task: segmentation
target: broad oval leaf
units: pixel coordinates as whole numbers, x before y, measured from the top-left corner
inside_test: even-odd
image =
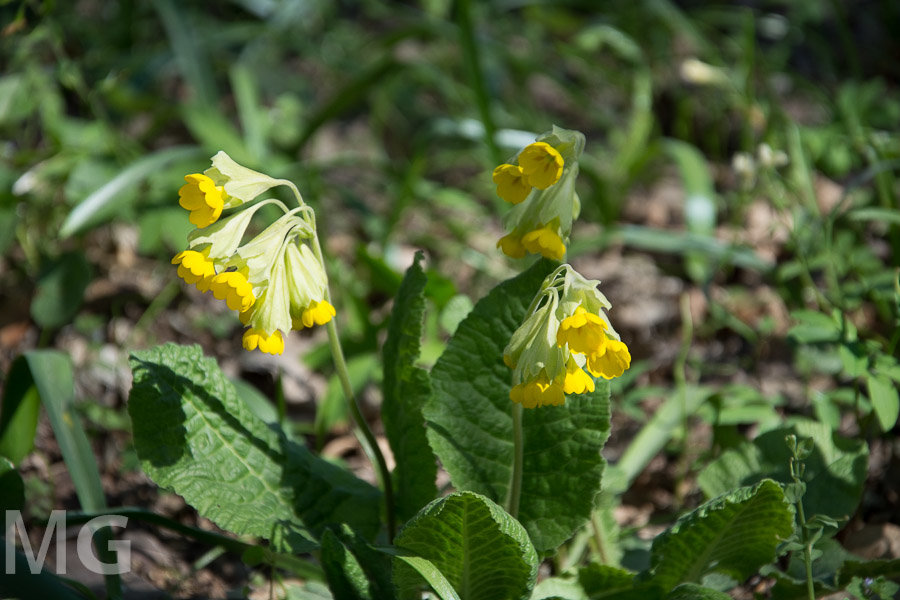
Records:
[[[786,500],[781,486],[773,480],[764,480],[755,486],[737,489],[711,500],[678,519],[674,525],[655,539],[651,551],[651,565],[649,581],[665,589],[670,589],[682,583],[701,583],[704,576],[714,573],[720,573],[741,581],[775,559],[777,545],[793,533],[793,510]]]
[[[526,309],[544,278],[557,264],[542,259],[524,273],[499,285],[480,301],[459,327],[432,371],[434,393],[425,406],[428,440],[457,489],[475,491],[501,504],[506,501],[511,481],[513,458],[512,403],[509,398],[511,372],[502,362],[502,352],[513,332],[524,318]],[[589,517],[599,490],[604,464],[600,452],[609,434],[609,390],[606,381],[597,381],[595,393],[569,397],[564,406],[525,410],[523,417],[524,456],[522,490],[518,516],[538,552],[547,554],[569,538]]]
[[[528,598],[537,576],[538,557],[522,525],[487,497],[471,492],[458,492],[434,501],[426,507],[404,527],[394,542],[398,548],[430,561],[452,585],[461,600],[495,600]],[[395,560],[395,581],[404,597],[422,597],[415,595],[422,582],[421,576],[404,561]]]
[[[368,536],[374,535],[379,519],[380,492],[347,472],[314,456],[271,425],[267,425],[243,403],[214,360],[203,356],[199,346],[181,346],[171,343],[132,355],[131,363],[135,381],[127,403],[134,430],[134,442],[144,470],[155,482],[180,494],[204,516],[232,532],[263,537],[296,550],[309,547],[302,538],[316,538],[328,524],[346,523]]]

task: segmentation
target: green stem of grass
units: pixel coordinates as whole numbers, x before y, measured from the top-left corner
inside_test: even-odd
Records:
[[[513,468],[507,504],[507,512],[516,519],[518,515],[521,493],[523,470],[523,454],[524,456],[522,417],[523,409],[522,405],[518,403],[512,403],[513,437],[514,449],[513,464]]]
[[[486,86],[472,20],[471,9],[471,0],[457,0],[456,7],[457,24],[460,35],[460,44],[468,71],[483,127],[485,140],[494,163],[498,164],[504,161],[497,144],[495,137],[496,128],[491,113],[491,101]]]
[[[379,447],[373,433],[363,415],[354,394],[346,362],[336,326],[336,319],[332,318],[326,325],[330,347],[337,375],[341,384],[346,400],[356,426],[356,434],[371,463],[377,467],[382,486],[384,491],[387,526],[389,541],[393,541],[396,528],[396,520],[391,475],[384,456]],[[314,235],[312,239],[313,250],[317,259],[324,266],[323,254],[318,239],[318,235]],[[326,286],[325,295],[325,300],[331,303],[330,293]]]
[[[798,518],[800,523],[803,547],[804,545],[803,558],[805,566],[808,600],[816,600],[812,568],[812,542],[805,525],[806,521],[802,504],[802,500],[798,500],[796,504]]]

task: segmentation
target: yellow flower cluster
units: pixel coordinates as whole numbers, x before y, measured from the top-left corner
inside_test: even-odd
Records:
[[[569,265],[563,264],[546,278],[534,300],[523,323],[514,333],[504,352],[504,363],[513,370],[513,385],[510,391],[510,399],[526,408],[563,405],[566,395],[593,392],[596,386],[591,376],[609,379],[619,376],[630,366],[631,357],[627,347],[612,327],[605,312],[612,306],[597,288],[599,281],[585,279]]]
[[[556,260],[563,260],[572,223],[580,211],[579,201],[574,189],[574,182],[578,172],[578,159],[584,148],[584,137],[580,132],[555,128],[551,131],[538,137],[537,141],[527,146],[508,162],[500,165],[492,173],[499,197],[515,206],[505,217],[506,234],[497,242],[497,247],[512,258],[521,258],[530,253]]]
[[[313,210],[303,203],[294,185],[287,181],[272,178],[237,164],[222,151],[212,158],[212,167],[205,172],[186,175],[186,183],[179,191],[179,204],[190,212],[190,221],[198,227],[188,237],[188,249],[178,253],[171,261],[178,266],[178,276],[203,292],[211,291],[215,297],[237,312],[242,323],[248,327],[243,336],[243,347],[248,350],[258,349],[269,354],[281,354],[284,350],[284,332],[325,324],[335,316],[335,310],[328,300],[327,279],[322,262],[309,246],[318,247]],[[247,243],[242,243],[253,215],[264,205],[276,205],[284,214]],[[294,192],[301,206],[291,211],[275,198],[254,202],[265,191],[278,185],[288,185]],[[226,218],[220,220],[223,210],[237,209]]]

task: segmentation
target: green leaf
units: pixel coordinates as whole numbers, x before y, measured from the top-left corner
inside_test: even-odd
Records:
[[[812,438],[814,445],[812,453],[804,462],[806,466],[803,478],[806,483],[806,492],[803,498],[804,513],[809,518],[819,513],[841,521],[852,515],[860,499],[867,474],[868,449],[863,441],[843,438],[832,432],[829,425],[801,419],[788,427],[772,430],[761,435],[751,443],[745,443],[735,449],[726,451],[699,474],[698,485],[708,497],[716,496],[736,487],[753,484],[765,478],[770,478],[785,484],[792,483],[789,467],[790,451],[785,441],[786,436],[792,434],[800,438]]]
[[[890,378],[881,375],[869,374],[866,379],[870,400],[882,431],[887,432],[891,430],[896,423],[900,412],[900,397],[894,384]]]
[[[841,335],[840,327],[831,316],[813,310],[799,310],[791,312],[791,318],[798,322],[788,330],[788,337],[792,338],[796,343],[803,344],[826,343],[840,341]]]
[[[169,344],[133,354],[131,362],[134,379],[128,406],[133,425],[135,445],[144,470],[160,485],[174,490],[206,517],[234,533],[255,535],[272,540],[277,548],[284,545],[297,551],[310,548],[302,539],[319,536],[327,525],[344,522],[370,537],[378,527],[379,491],[347,472],[316,457],[258,418],[239,398],[232,384],[224,377],[214,359],[203,357],[200,347]]]
[[[544,278],[557,264],[542,259],[524,273],[499,285],[480,301],[459,327],[432,371],[433,395],[425,406],[429,442],[458,489],[475,491],[497,502],[505,502],[510,487],[513,459],[512,403],[509,398],[511,373],[502,361],[502,352],[513,332],[524,318],[526,309]],[[589,517],[600,488],[600,479],[605,462],[599,453],[609,434],[609,390],[606,381],[597,381],[595,393],[569,397],[564,406],[525,410],[523,417],[524,461],[519,518],[539,553],[550,552],[570,537]]]
[[[12,573],[5,571],[0,577],[0,598],[18,598],[22,599],[43,598],[58,600],[96,600],[95,596],[81,593],[69,585],[66,580],[48,571],[41,571],[36,575],[31,574],[28,559],[23,553],[16,551],[12,543],[0,543],[0,564],[6,565],[8,552],[14,552],[14,563],[15,567]]]
[[[60,228],[60,237],[66,237],[82,231],[94,223],[123,197],[122,192],[136,185],[171,162],[199,157],[202,153],[197,147],[173,147],[157,151],[142,157],[126,167],[114,177],[99,187],[72,210]]]
[[[391,576],[391,561],[387,555],[373,548],[345,525],[336,533],[330,529],[325,530],[322,536],[321,561],[331,592],[339,599],[377,600],[395,597]]]
[[[21,477],[10,460],[4,457],[0,456],[0,513],[4,513],[8,510],[21,510],[24,505],[24,486]]]
[[[836,576],[836,581],[840,586],[844,586],[848,585],[853,577],[862,577],[862,578],[883,576],[892,579],[900,579],[900,558],[887,559],[863,560],[861,559],[849,560],[842,565],[838,570]]]
[[[700,583],[707,574],[720,573],[741,581],[775,559],[777,544],[793,534],[793,510],[785,500],[782,489],[775,481],[765,480],[753,487],[745,487],[717,497],[678,519],[674,525],[655,539],[651,551],[650,581],[668,590],[682,583]]]
[[[366,577],[359,563],[333,532],[326,529],[321,538],[321,562],[331,592],[339,598],[345,598],[349,600],[368,599],[373,597],[367,593]]]
[[[393,472],[394,491],[399,519],[408,520],[437,495],[436,479],[437,465],[426,438],[423,406],[431,393],[431,385],[427,372],[414,365],[419,357],[425,307],[424,291],[427,279],[420,265],[423,254],[417,251],[413,264],[407,271],[396,297],[383,350],[384,366],[382,416],[386,435],[394,455],[396,466]]]
[[[576,580],[566,577],[549,577],[540,581],[532,591],[531,600],[554,600],[558,599],[571,600],[588,600],[588,597]]]
[[[663,147],[674,159],[681,175],[685,190],[684,216],[688,231],[694,234],[714,239],[716,219],[715,191],[705,156],[695,147],[681,140],[669,139],[664,141]],[[713,271],[714,266],[710,257],[707,253],[693,251],[686,254],[686,271],[694,281],[701,282],[708,281]]]
[[[665,598],[665,600],[731,600],[731,596],[723,592],[691,583],[686,583],[678,586],[671,591]]]
[[[606,565],[592,564],[578,570],[578,582],[591,600],[652,600],[663,597],[664,590],[651,582],[635,581],[635,575],[631,572]]]
[[[453,587],[447,579],[431,561],[404,551],[393,548],[381,548],[380,550],[393,556],[400,561],[412,568],[415,572],[419,574],[422,578],[438,596],[442,600],[460,600],[458,595]],[[416,598],[415,594],[410,598]]]
[[[66,324],[76,315],[82,304],[84,292],[91,279],[91,266],[81,252],[71,252],[52,262],[38,281],[36,294],[31,305],[31,315],[40,326],[47,328],[55,328]]]
[[[0,454],[15,463],[20,462],[33,448],[40,407],[40,398],[33,381],[27,361],[24,357],[17,357],[7,373],[2,401],[0,405]]]
[[[408,522],[395,540],[396,546],[431,562],[448,580],[462,600],[485,600],[527,598],[535,582],[538,564],[537,554],[521,524],[488,498],[471,492],[458,492],[434,501]],[[408,595],[421,585],[421,577],[404,562],[395,562],[394,569],[395,580],[401,592]]]

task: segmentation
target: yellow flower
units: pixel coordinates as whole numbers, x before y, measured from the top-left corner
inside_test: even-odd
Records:
[[[523,258],[526,254],[526,250],[522,242],[521,238],[512,233],[502,237],[497,243],[497,247],[501,249],[503,253],[512,258]]]
[[[580,132],[555,128],[538,137],[537,141],[524,148],[509,164],[502,164],[494,170],[494,180],[498,185],[498,195],[515,205],[504,217],[504,227],[507,233],[497,245],[503,252],[512,258],[522,258],[528,252],[556,260],[562,260],[574,220],[580,212],[580,202],[574,187],[579,168],[578,161],[584,146],[584,137]]]
[[[179,252],[170,262],[179,265],[177,271],[177,275],[189,284],[195,284],[203,292],[208,291],[211,278],[216,274],[214,263],[203,253],[190,250]]]
[[[527,233],[521,238],[521,243],[525,250],[534,254],[540,254],[545,257],[556,260],[561,260],[565,256],[566,248],[558,232],[553,229],[549,226],[544,226]]]
[[[604,311],[612,306],[597,288],[598,281],[585,279],[567,263],[559,267],[545,279],[531,303],[525,319],[513,334],[503,353],[503,362],[513,371],[510,399],[526,408],[564,404],[566,395],[595,392],[595,384],[591,375],[611,379],[621,375],[630,365],[631,358],[627,348],[610,324]]]
[[[600,376],[606,379],[611,379],[622,375],[630,366],[631,356],[626,344],[618,340],[608,340],[606,344],[603,352],[588,355],[587,362],[587,370],[596,376]]]
[[[531,191],[532,185],[525,180],[523,169],[519,166],[511,164],[502,164],[494,169],[492,179],[497,186],[497,194],[505,201],[515,205],[521,203],[528,195]]]
[[[180,277],[204,291],[211,290],[216,298],[225,301],[229,308],[238,312],[240,320],[247,328],[241,341],[244,348],[274,354],[284,353],[284,335],[294,326],[299,328],[328,323],[335,315],[335,309],[328,301],[327,278],[324,267],[304,240],[314,240],[313,245],[318,247],[314,212],[303,201],[295,185],[289,181],[273,178],[238,164],[222,151],[212,158],[212,166],[201,174],[195,173],[184,177],[187,183],[179,190],[180,204],[191,212],[191,220],[198,228],[188,235],[188,248],[172,259]],[[262,207],[275,205],[283,214],[249,241],[243,242],[253,217]],[[278,199],[260,199],[261,195],[276,186],[287,186],[294,192],[298,206],[290,210]],[[226,218],[218,220],[224,210],[235,211]]]
[[[518,157],[518,162],[529,185],[542,190],[546,189],[557,182],[562,174],[564,165],[564,160],[561,154],[554,147],[543,141],[539,141],[531,144],[521,151]]]
[[[323,325],[329,322],[336,314],[335,308],[325,299],[320,301],[312,301],[309,306],[302,311],[300,322],[303,327],[311,328],[315,325]],[[296,329],[296,320],[293,325]]]
[[[510,392],[510,399],[514,402],[522,404],[523,407],[529,409],[538,407],[551,405],[556,406],[564,404],[565,399],[563,386],[558,383],[550,381],[545,374],[540,377],[528,382],[519,384],[513,387]]]
[[[566,367],[566,372],[563,385],[564,394],[582,394],[586,392],[592,392],[596,389],[593,379],[579,366],[574,357],[570,357]]]
[[[205,174],[195,173],[185,176],[186,184],[179,189],[179,204],[185,209],[190,211],[189,221],[199,228],[207,227],[218,220],[224,207],[227,196],[222,186],[216,186],[214,181]]]
[[[284,349],[284,340],[280,329],[269,335],[264,331],[256,328],[249,328],[243,333],[242,344],[244,349],[251,351],[258,348],[262,352],[274,355],[279,355],[283,353]]]
[[[247,311],[256,301],[252,286],[245,275],[238,271],[228,271],[215,275],[210,282],[210,288],[217,299],[224,300],[230,309],[241,312]]]
[[[607,337],[606,333],[607,325],[598,315],[587,312],[582,306],[578,306],[574,314],[562,320],[557,336],[557,342],[560,347],[567,344],[570,351],[583,354],[602,353],[607,342]]]

